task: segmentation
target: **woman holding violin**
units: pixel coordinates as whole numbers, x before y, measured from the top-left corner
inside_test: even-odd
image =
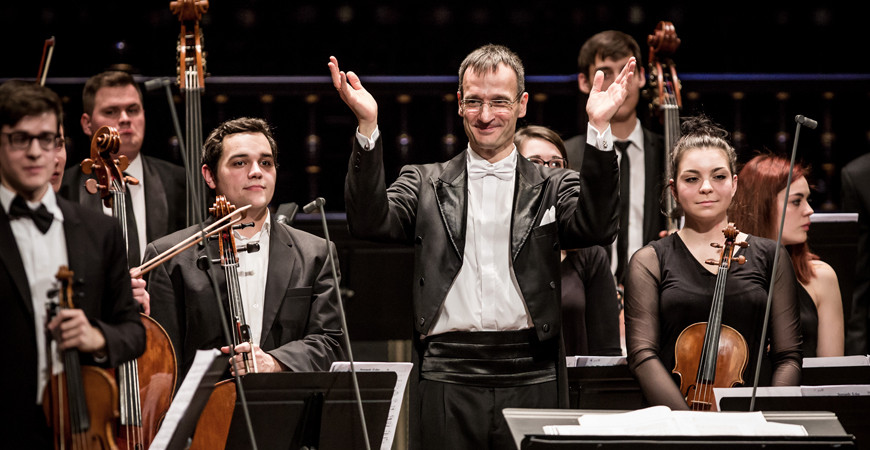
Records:
[[[774,241],[741,233],[732,227],[730,237],[722,237],[729,224],[727,212],[737,189],[736,153],[726,139],[727,133],[705,117],[688,119],[682,125],[682,137],[677,141],[670,160],[674,176],[667,189],[678,205],[676,213],[684,215],[684,226],[678,231],[639,250],[631,259],[626,279],[625,317],[628,361],[649,403],[679,409],[709,409],[711,402],[686,399],[694,387],[714,380],[701,377],[701,354],[714,354],[715,388],[753,383],[771,276],[775,279],[768,331],[765,344],[772,366],[772,385],[797,385],[800,379],[800,321],[797,307],[794,272],[787,258],[780,258],[777,267],[773,267],[776,246]],[[712,322],[711,306],[719,304],[721,326],[710,327],[719,343],[710,345],[706,336],[686,333],[696,323]],[[699,341],[685,345],[680,334],[694,337]],[[728,255],[710,244],[727,247]],[[719,266],[718,275],[715,266],[706,264],[708,260]],[[692,367],[681,371],[678,367]]]

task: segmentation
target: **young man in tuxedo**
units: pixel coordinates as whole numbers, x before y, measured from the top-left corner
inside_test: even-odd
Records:
[[[252,352],[260,372],[301,371],[327,371],[333,361],[344,359],[337,292],[327,258],[327,244],[325,240],[276,221],[268,209],[276,184],[277,145],[266,122],[255,118],[240,118],[225,122],[212,131],[203,146],[202,175],[208,186],[238,209],[250,204],[245,222],[252,222],[253,226],[234,230],[237,247],[259,242],[259,252],[239,252],[238,283],[247,322],[251,327],[253,347],[244,342],[235,348],[240,375],[245,373],[241,357]],[[219,288],[224,311],[228,310],[227,280],[224,271],[216,264],[205,270],[197,267],[200,259],[218,255],[217,242],[210,241],[211,252],[197,245],[181,253],[148,274],[147,285],[151,301],[151,316],[165,328],[174,345],[179,363],[179,384],[189,369],[198,349],[221,348],[228,353],[227,340],[222,331],[221,321],[229,319],[220,315],[211,282],[213,276]],[[149,243],[144,257],[150,259],[190,236],[200,232],[199,224]],[[207,226],[215,220],[211,217],[202,226]],[[328,246],[335,255],[334,243]]]
[[[0,241],[0,289],[4,298],[4,326],[0,328],[0,340],[14,346],[15,362],[9,365],[3,376],[9,387],[3,406],[9,409],[5,417],[15,416],[18,420],[6,422],[16,428],[3,434],[13,441],[12,447],[51,448],[51,437],[42,408],[44,390],[48,380],[50,339],[55,341],[57,350],[78,350],[83,364],[114,367],[137,357],[145,350],[145,335],[132,294],[126,263],[127,257],[119,225],[114,219],[92,212],[55,196],[50,182],[61,143],[59,124],[62,113],[58,96],[47,88],[31,84],[20,84],[11,89],[0,88]],[[55,278],[60,266],[67,266],[74,274],[74,308],[60,310],[54,317],[48,317],[46,306],[49,294],[57,285]]]

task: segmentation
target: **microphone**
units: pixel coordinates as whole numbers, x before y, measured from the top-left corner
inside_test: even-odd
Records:
[[[324,210],[325,198],[319,197],[302,207],[305,214],[309,214],[318,208],[321,215],[323,230],[327,248],[327,258],[331,267],[333,281],[335,286],[338,302],[340,320],[348,356],[353,387],[360,416],[363,435],[366,450],[370,450],[369,436],[359,387],[357,377],[351,346],[341,292],[339,285],[338,277],[330,241],[327,223]]]
[[[325,204],[325,198],[319,197],[314,200],[303,207],[303,212],[307,214],[312,213],[315,209],[322,208]]]
[[[801,115],[795,115],[795,121],[799,124],[805,126],[811,129],[816,129],[818,122],[805,116]]]
[[[153,91],[165,86],[172,84],[172,82],[169,78],[164,77],[160,78],[156,78],[149,80],[144,83],[147,91]]]
[[[282,223],[286,225],[291,225],[294,220],[299,208],[297,203],[293,202],[281,204],[278,208],[276,214],[276,221]]]

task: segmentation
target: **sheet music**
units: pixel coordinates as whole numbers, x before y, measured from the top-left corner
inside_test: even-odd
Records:
[[[648,436],[807,436],[804,426],[770,422],[766,420],[761,412],[742,413],[718,412],[673,411],[665,406],[655,406],[620,414],[585,414],[578,419],[578,425],[557,425],[544,427],[544,433],[552,435],[574,435],[597,436],[615,435]]]
[[[149,449],[154,450],[162,450],[166,449],[180,421],[183,417],[201,381],[216,358],[222,354],[217,348],[209,350],[198,350],[192,365],[177,392]]]
[[[870,356],[866,355],[849,355],[851,356],[831,357],[813,357],[803,358],[802,368],[828,367],[838,367],[861,366],[870,366]]]
[[[381,447],[381,450],[390,450],[395,436],[402,404],[405,389],[413,364],[409,362],[401,362],[397,363],[385,362],[354,362],[354,367],[357,372],[378,372],[391,371],[397,373],[397,379],[393,394],[387,419]],[[345,361],[338,361],[333,363],[330,368],[330,372],[350,372],[350,363]]]
[[[627,364],[627,360],[625,356],[596,356],[578,355],[576,356],[570,356],[566,357],[567,367],[595,367],[610,366],[625,365]]]

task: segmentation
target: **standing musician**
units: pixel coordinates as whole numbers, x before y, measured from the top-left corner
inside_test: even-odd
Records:
[[[685,224],[681,230],[642,248],[631,259],[626,277],[625,318],[629,367],[637,378],[647,402],[656,405],[666,405],[673,409],[687,409],[687,402],[672,378],[671,371],[681,358],[694,357],[697,361],[698,355],[675,355],[675,344],[681,332],[692,324],[707,321],[717,279],[715,266],[704,264],[707,259],[719,260],[719,250],[711,247],[711,243],[723,243],[723,231],[728,223],[727,211],[737,190],[736,153],[724,137],[728,134],[705,117],[690,119],[683,123],[682,136],[677,142],[671,163],[675,175],[668,187],[677,204],[676,214],[684,214]],[[797,300],[795,275],[786,253],[782,253],[777,266],[773,267],[776,241],[740,233],[735,240],[748,242],[748,247],[738,249],[736,255],[745,256],[745,264],[732,263],[725,286],[722,324],[730,326],[742,335],[748,347],[747,366],[741,376],[747,386],[753,383],[771,276],[775,279],[770,316],[770,327],[764,344],[773,367],[772,385],[796,385],[800,382],[801,359],[800,319]]]
[[[111,218],[89,214],[84,208],[56,197],[49,181],[54,170],[56,154],[60,145],[59,122],[62,114],[59,97],[49,89],[31,83],[10,89],[0,88],[0,272],[0,290],[3,294],[6,324],[0,332],[0,339],[15,347],[15,361],[4,373],[4,380],[10,388],[3,403],[4,417],[17,417],[3,426],[15,428],[4,434],[10,448],[50,448],[51,436],[42,407],[43,390],[48,378],[45,329],[47,292],[55,287],[55,275],[61,265],[68,265],[75,275],[75,309],[62,310],[47,326],[62,350],[77,348],[84,364],[115,367],[140,355],[145,347],[145,332],[138,316],[126,267],[126,254],[119,224]]]
[[[127,206],[128,233],[136,238],[130,239],[129,256],[131,266],[139,266],[145,244],[185,227],[185,173],[183,167],[141,153],[145,137],[145,114],[141,91],[130,74],[122,71],[108,71],[93,76],[86,82],[82,96],[84,112],[80,120],[83,132],[90,137],[103,126],[110,126],[118,129],[121,137],[120,155],[126,156],[131,163],[125,173],[139,180],[139,185],[128,185]],[[86,175],[78,167],[66,171],[60,195],[95,210],[102,210],[108,215],[113,215],[111,209],[103,206],[99,196],[90,195],[85,188]]]
[[[619,285],[623,284],[626,264],[633,253],[646,244],[660,237],[660,232],[666,229],[666,224],[657,193],[663,188],[664,143],[662,136],[643,127],[637,116],[637,108],[641,90],[647,84],[644,68],[639,65],[637,74],[629,85],[626,100],[611,120],[611,126],[620,165],[621,188],[620,201],[628,213],[620,225],[620,231],[610,253],[611,269]],[[581,92],[589,94],[594,76],[600,70],[605,74],[603,89],[607,87],[627,64],[630,58],[641,61],[641,50],[636,40],[626,33],[614,30],[608,30],[595,34],[584,42],[578,57],[578,84]],[[586,136],[581,134],[565,141],[567,156],[570,161],[582,161]]]
[[[235,347],[238,369],[244,374],[243,354],[253,352],[259,372],[299,371],[327,371],[332,362],[344,358],[338,308],[338,296],[327,261],[326,244],[322,239],[275,221],[268,209],[276,184],[277,146],[267,122],[256,118],[240,118],[221,123],[208,137],[203,147],[201,172],[208,186],[236,207],[250,205],[245,222],[253,221],[253,226],[234,230],[237,247],[259,242],[259,252],[239,252],[238,285],[244,306],[244,313],[252,332],[253,351],[247,342]],[[218,286],[227,287],[227,280],[222,271],[211,269],[207,272],[197,267],[197,260],[208,255],[204,248],[195,245],[148,273],[147,285],[151,300],[151,316],[165,328],[175,348],[179,364],[178,385],[189,369],[198,349],[221,348],[228,354],[220,318],[209,276],[216,274]],[[190,236],[200,232],[199,224],[149,243],[144,259],[149,260]],[[227,311],[228,293],[225,289],[220,295]],[[217,242],[209,242],[216,249],[210,254],[218,255]]]
[[[561,336],[559,249],[609,244],[615,236],[618,174],[608,121],[623,103],[636,66],[632,59],[605,91],[601,90],[604,74],[596,74],[587,106],[590,122],[583,172],[551,170],[519,157],[513,142],[517,119],[525,115],[529,95],[524,90],[524,69],[518,56],[506,47],[491,44],[476,49],[466,57],[459,68],[459,108],[470,147],[448,162],[404,167],[398,179],[388,187],[384,185],[383,140],[378,129],[378,104],[353,72],[343,73],[334,57],[328,62],[334,86],[359,121],[347,175],[345,195],[350,232],[360,238],[404,243],[415,247],[413,307],[415,332],[414,359],[420,369],[411,391],[411,433],[413,448],[510,448],[516,446],[501,412],[504,407],[567,408],[567,374]],[[517,364],[499,364],[506,357]]]

